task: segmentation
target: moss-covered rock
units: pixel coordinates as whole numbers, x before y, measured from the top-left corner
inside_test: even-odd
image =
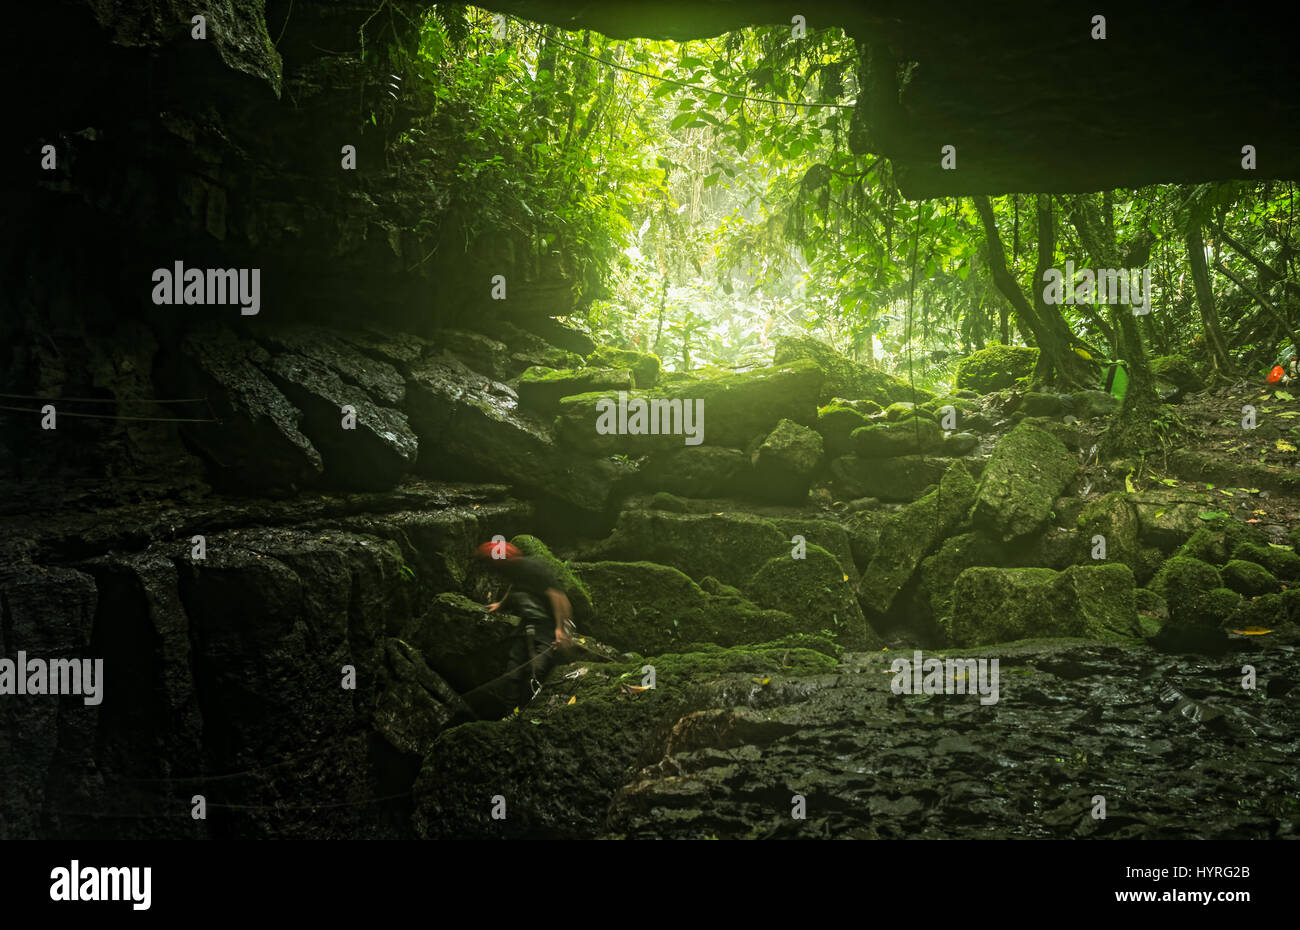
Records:
[[[1056,417],[1068,412],[1065,398],[1070,396],[1036,392],[1026,392],[1022,398],[1019,411],[1028,417]]]
[[[959,389],[968,389],[983,394],[1014,386],[1019,379],[1030,377],[1037,362],[1039,352],[1038,348],[1009,346],[994,344],[963,359],[958,363],[955,374],[955,386]]]
[[[1214,629],[1230,614],[1224,610],[1226,600],[1219,592],[1225,590],[1222,577],[1214,565],[1186,556],[1175,556],[1165,563],[1148,586],[1168,603],[1170,616],[1169,627],[1175,630]],[[1233,592],[1231,607],[1235,607],[1237,595]]]
[[[825,454],[832,458],[850,453],[852,447],[851,436],[854,430],[869,425],[869,418],[857,410],[835,403],[819,408],[816,428],[823,439]]]
[[[1240,559],[1232,559],[1223,566],[1221,573],[1225,586],[1247,597],[1252,597],[1269,593],[1280,592],[1282,585],[1276,577],[1261,565]]]
[[[679,514],[629,508],[620,514],[612,535],[583,555],[589,560],[650,561],[672,566],[697,579],[710,575],[727,584],[743,586],[766,560],[781,554],[789,555],[793,547],[788,537],[772,523],[756,516],[741,513]]]
[[[699,498],[743,494],[752,486],[750,458],[741,450],[722,446],[699,445],[654,454],[638,472],[638,485],[647,490],[662,490],[686,497]]]
[[[771,518],[770,522],[780,531],[786,543],[784,555],[789,555],[794,549],[795,544],[792,540],[796,536],[803,536],[807,544],[821,547],[833,555],[852,584],[857,585],[859,574],[849,534],[845,527],[835,521],[801,518]]]
[[[770,559],[750,579],[745,589],[759,605],[797,615],[802,623],[835,633],[846,645],[856,649],[878,649],[880,640],[867,624],[856,598],[851,578],[843,569],[838,559],[820,546],[808,545],[803,558],[793,558],[788,554]]]
[[[938,421],[937,418],[927,405],[918,405],[911,402],[896,402],[885,408],[885,417],[888,422],[895,422],[915,416]]]
[[[1063,491],[1078,470],[1078,462],[1057,439],[1029,422],[1023,422],[998,443],[985,467],[972,513],[974,521],[1005,541],[1033,532],[1050,517],[1053,500]]]
[[[459,593],[448,592],[435,596],[422,616],[405,620],[389,629],[392,633],[418,650],[431,669],[447,680],[459,692],[467,692],[500,674],[508,654],[508,640],[515,632],[516,621],[510,617],[486,611],[483,606]]]
[[[1176,551],[1174,556],[1185,556],[1214,565],[1223,565],[1229,558],[1229,550],[1225,542],[1223,534],[1203,526],[1194,531]]]
[[[1288,540],[1296,553],[1300,555],[1300,526],[1292,529],[1288,536]]]
[[[920,567],[920,588],[927,593],[933,617],[938,620],[949,616],[952,590],[957,578],[968,568],[978,566],[1006,566],[1010,554],[1007,545],[981,532],[970,532],[947,538],[936,553],[924,559]]]
[[[534,366],[524,371],[520,376],[517,391],[522,407],[544,413],[553,414],[558,411],[560,398],[590,392],[609,392],[628,391],[633,387],[630,369],[612,369],[592,368],[559,370]]]
[[[851,513],[842,521],[849,538],[853,561],[861,568],[870,565],[878,549],[878,541],[883,528],[894,515],[889,512],[871,509],[863,509]]]
[[[1283,595],[1278,593],[1270,593],[1260,596],[1242,600],[1223,625],[1229,630],[1243,630],[1251,628],[1272,630],[1288,621],[1287,610]]]
[[[1192,492],[1168,489],[1153,489],[1132,494],[1131,498],[1137,510],[1141,536],[1144,541],[1169,552],[1181,545],[1205,525],[1199,514],[1212,510],[1216,504],[1208,495]]]
[[[1002,568],[972,567],[961,573],[953,587],[949,635],[953,645],[970,646],[1006,642],[1031,637],[1081,637],[1103,640],[1131,640],[1143,635],[1137,616],[1134,579],[1126,565],[1113,564],[1093,566],[1073,566],[1061,572],[1038,568]]]
[[[1086,420],[1108,416],[1115,412],[1120,406],[1119,400],[1108,392],[1096,390],[1077,391],[1072,398],[1071,411],[1079,420]]]
[[[661,361],[655,354],[606,346],[596,348],[587,358],[587,363],[590,368],[619,369],[629,369],[632,373],[635,388],[648,389],[654,387],[659,379],[661,371]]]
[[[709,594],[678,569],[649,562],[575,563],[575,571],[591,591],[595,607],[594,616],[582,628],[582,632],[623,650],[652,654],[674,648],[675,644],[714,643],[724,646],[760,642],[792,632],[817,633],[823,627],[805,616],[797,618],[786,612],[762,608],[741,596]]]
[[[767,432],[783,417],[808,426],[816,422],[817,398],[824,375],[813,363],[804,361],[778,367],[665,386],[652,391],[635,391],[628,393],[626,423],[620,427],[616,409],[611,424],[617,429],[641,428],[633,421],[634,403],[645,401],[661,412],[655,417],[647,407],[646,426],[659,425],[666,411],[689,405],[693,415],[702,408],[703,416],[691,422],[703,444],[745,447],[750,440]],[[680,431],[664,433],[597,432],[597,425],[610,398],[597,392],[563,398],[556,422],[557,435],[573,449],[588,453],[641,455],[682,447],[686,438]]]
[[[879,615],[887,613],[900,589],[909,580],[924,558],[961,523],[975,495],[976,485],[962,461],[955,461],[942,478],[939,488],[890,517],[881,528],[874,555],[864,572],[860,595],[863,605]]]
[[[1300,624],[1300,587],[1296,587],[1287,589],[1282,595],[1282,600],[1284,611],[1284,617],[1288,623]]]
[[[1151,575],[1143,572],[1143,548],[1140,541],[1140,526],[1137,509],[1129,495],[1122,491],[1115,491],[1087,504],[1078,520],[1080,531],[1078,560],[1082,562],[1093,561],[1093,553],[1101,551],[1098,536],[1104,538],[1105,556],[1099,561],[1123,563],[1131,569],[1141,585]]]
[[[905,420],[872,424],[853,431],[851,438],[854,452],[858,457],[866,459],[880,459],[908,455],[937,453],[942,449],[944,441],[943,432],[934,420],[923,417],[910,417]]]
[[[934,456],[909,455],[882,459],[867,459],[850,455],[837,458],[831,464],[832,485],[838,498],[872,497],[888,501],[914,501],[930,486],[937,484],[951,462]]]
[[[810,336],[780,338],[777,342],[774,355],[774,364],[781,365],[798,360],[808,360],[816,364],[825,374],[819,402],[824,405],[836,397],[871,400],[883,408],[897,401],[924,402],[933,398],[935,394],[922,388],[911,389],[907,382],[886,373],[845,358],[828,345]]]
[[[573,607],[575,621],[581,623],[591,618],[592,610],[592,601],[590,593],[565,562],[557,558],[541,540],[531,535],[521,534],[514,537],[511,541],[524,555],[540,560],[548,566],[567,594]]]
[[[1151,372],[1157,377],[1174,385],[1180,393],[1193,393],[1204,389],[1204,382],[1190,362],[1185,357],[1178,355],[1154,357],[1150,363]]]
[[[1278,578],[1288,582],[1300,579],[1300,555],[1289,549],[1276,546],[1241,543],[1235,547],[1232,553],[1232,559],[1246,560],[1261,565]]]
[[[754,494],[762,499],[785,503],[798,504],[806,500],[813,475],[822,459],[823,445],[821,436],[813,430],[783,418],[757,447],[752,457]]]
[[[401,640],[391,638],[385,640],[383,648],[384,664],[372,718],[375,729],[398,752],[421,757],[430,749],[437,735],[451,720],[454,712],[462,705],[459,697],[450,685],[428,667],[420,652]]]

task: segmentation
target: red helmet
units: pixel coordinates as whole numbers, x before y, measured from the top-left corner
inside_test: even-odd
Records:
[[[1285,375],[1285,369],[1280,365],[1275,365],[1266,378],[1268,384],[1277,384]]]
[[[499,542],[489,541],[480,545],[476,551],[477,557],[487,559],[515,559],[522,557],[522,552],[511,543],[503,541]],[[496,555],[502,551],[505,555]]]

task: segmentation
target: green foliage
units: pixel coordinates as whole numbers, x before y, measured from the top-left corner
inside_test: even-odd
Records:
[[[920,387],[946,391],[962,358],[991,344],[1033,340],[993,282],[984,225],[968,197],[905,202],[887,160],[851,151],[860,49],[840,29],[816,29],[794,42],[787,27],[757,28],[681,44],[641,39],[617,40],[509,19],[505,42],[494,38],[492,13],[440,3],[425,16],[416,50],[388,49],[402,74],[402,105],[417,114],[390,144],[389,158],[421,174],[446,214],[413,219],[414,229],[438,228],[441,240],[532,278],[569,282],[586,323],[601,344],[658,355],[666,371],[745,368],[768,363],[777,338],[811,332],[851,359],[906,374]],[[1269,312],[1214,267],[1221,261],[1279,307],[1293,303],[1294,183],[1240,182],[1109,191],[1099,198],[1101,220],[1119,252],[1151,271],[1152,313],[1137,322],[1150,357],[1180,354],[1178,375],[1187,388],[1214,373],[1188,265],[1184,235],[1196,227],[1203,232],[1226,340],[1247,366],[1266,367],[1294,332],[1294,313]],[[1013,282],[1033,299],[1039,258],[1035,198],[1021,194],[992,199],[993,217]],[[1093,358],[1120,357],[1118,309],[1097,302],[1093,300],[1052,308]],[[1057,197],[1052,267],[1096,268],[1067,217],[1071,198]],[[362,119],[383,128],[393,109],[382,106]]]

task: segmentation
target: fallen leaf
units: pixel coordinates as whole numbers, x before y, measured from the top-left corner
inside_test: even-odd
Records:
[[[568,705],[572,705],[576,703],[576,695],[575,695],[571,697],[567,703]]]
[[[1231,632],[1242,635],[1264,635],[1273,632],[1272,630],[1259,627],[1247,627],[1243,629],[1233,629]]]
[[[1277,439],[1275,445],[1278,451],[1287,452],[1293,452],[1297,451],[1297,447],[1286,440],[1282,439]]]

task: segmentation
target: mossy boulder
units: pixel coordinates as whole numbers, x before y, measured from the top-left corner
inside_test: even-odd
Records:
[[[855,411],[866,417],[873,417],[883,412],[884,408],[879,404],[871,400],[863,398],[851,398],[835,397],[825,406],[837,407],[846,407]]]
[[[932,456],[910,455],[881,459],[867,459],[851,455],[838,457],[831,464],[832,485],[838,498],[872,497],[888,501],[915,501],[929,486],[936,485],[950,464],[948,460]]]
[[[1220,592],[1225,590],[1222,576],[1212,564],[1186,556],[1176,556],[1167,560],[1148,586],[1163,598],[1169,606],[1170,620],[1168,626],[1175,630],[1215,629],[1230,613],[1223,610],[1227,601]],[[1230,607],[1235,607],[1238,596],[1232,592]]]
[[[1205,525],[1199,514],[1213,509],[1216,504],[1209,495],[1199,493],[1169,489],[1153,489],[1132,494],[1131,498],[1137,510],[1142,540],[1168,552],[1182,545]]]
[[[962,522],[975,495],[976,485],[962,461],[955,461],[942,478],[938,488],[891,516],[881,527],[874,555],[863,574],[860,595],[863,605],[879,615],[887,613],[900,589],[911,577],[925,557]]]
[[[835,633],[846,645],[856,649],[878,649],[881,641],[866,622],[856,598],[851,578],[843,569],[838,559],[820,546],[807,545],[802,558],[793,558],[789,553],[769,559],[754,575],[744,588],[758,604],[799,616],[801,624]]]
[[[1232,559],[1223,566],[1221,573],[1225,586],[1245,596],[1250,597],[1271,593],[1280,592],[1282,585],[1276,577],[1261,565],[1240,559]]]
[[[599,369],[627,369],[631,371],[635,388],[648,389],[654,387],[659,379],[661,371],[661,361],[655,354],[606,346],[596,348],[587,358],[588,367]]]
[[[720,446],[699,445],[654,454],[638,471],[638,485],[647,490],[662,490],[686,497],[701,498],[737,494],[750,487],[752,466],[749,457],[742,450]]]
[[[850,407],[834,403],[819,408],[816,429],[822,437],[826,455],[832,458],[847,454],[852,450],[851,434],[857,429],[869,425],[870,421],[866,415]]]
[[[1288,540],[1296,553],[1300,555],[1300,526],[1292,529],[1288,536]]]
[[[709,594],[685,574],[672,567],[649,562],[575,563],[575,571],[591,591],[595,607],[594,616],[580,631],[622,650],[651,654],[675,648],[675,644],[710,643],[726,646],[760,642],[793,632],[817,633],[823,627],[805,616],[797,618],[786,612],[763,608],[742,597]]]
[[[785,556],[794,553],[797,544],[793,537],[802,536],[808,546],[817,546],[831,553],[839,563],[843,573],[849,576],[850,583],[857,585],[859,574],[849,533],[846,527],[835,521],[803,518],[774,518],[769,520],[780,531],[785,542]]]
[[[774,364],[781,365],[798,360],[807,360],[816,364],[825,374],[825,380],[821,389],[819,403],[826,404],[836,397],[868,399],[884,407],[898,401],[922,403],[933,398],[935,394],[922,388],[912,389],[907,382],[894,376],[848,359],[826,344],[810,336],[780,338],[775,347]]]
[[[957,578],[968,568],[978,566],[1005,567],[1009,556],[1008,546],[983,532],[969,532],[947,538],[937,552],[923,560],[920,567],[920,587],[927,594],[932,615],[936,619],[946,618],[950,612],[952,590]]]
[[[1009,346],[995,343],[962,359],[958,364],[955,373],[955,387],[985,394],[1013,386],[1021,379],[1031,375],[1037,362],[1039,352],[1038,348]]]
[[[514,618],[486,611],[482,605],[457,592],[445,592],[434,597],[423,615],[390,625],[390,632],[419,651],[430,668],[446,680],[459,692],[468,692],[500,674],[508,655],[509,639],[515,632],[516,622]]]
[[[1300,587],[1290,588],[1282,593],[1282,601],[1284,609],[1284,617],[1288,623],[1300,624]]]
[[[592,611],[592,601],[590,593],[565,562],[557,558],[541,540],[531,535],[521,534],[514,537],[510,542],[526,556],[538,559],[547,565],[568,596],[573,607],[575,621],[581,623],[590,618]]]
[[[1122,491],[1115,491],[1087,504],[1078,520],[1080,532],[1078,560],[1082,562],[1117,562],[1127,565],[1141,583],[1151,576],[1140,571],[1143,565],[1143,548],[1140,541],[1140,524],[1137,509],[1129,495]],[[1104,540],[1104,559],[1094,560],[1094,554],[1102,551],[1099,536]]]
[[[381,679],[372,718],[375,729],[398,752],[421,758],[428,752],[439,732],[451,721],[454,711],[463,705],[453,688],[435,672],[429,668],[420,652],[401,640],[392,638],[384,641]]]
[[[824,376],[814,363],[803,361],[787,365],[696,381],[665,385],[653,391],[636,390],[627,395],[626,417],[606,410],[607,395],[592,393],[563,398],[556,422],[557,435],[573,449],[587,453],[642,455],[698,443],[744,448],[752,438],[768,433],[782,417],[804,425],[815,425],[818,393]],[[653,433],[669,412],[690,407],[694,436],[683,435],[682,431]],[[642,401],[648,405],[643,424],[633,418]],[[597,431],[598,423],[608,423],[615,431],[603,433]],[[674,413],[673,422],[681,423],[681,416]],[[646,432],[630,432],[644,427]]]
[[[895,402],[885,409],[886,421],[893,422],[916,416],[937,421],[937,418],[927,405],[919,406],[911,402]]]
[[[1246,560],[1261,565],[1278,578],[1287,581],[1300,580],[1300,555],[1291,550],[1277,546],[1243,543],[1236,546],[1232,553],[1232,559]]]
[[[1221,565],[1228,561],[1230,551],[1223,534],[1202,526],[1194,531],[1173,555],[1193,558],[1214,565]]]
[[[1150,363],[1151,372],[1157,377],[1174,385],[1181,394],[1198,392],[1204,388],[1204,382],[1193,366],[1185,357],[1178,355],[1170,355],[1153,358]]]
[[[869,509],[863,509],[851,513],[842,521],[848,536],[854,563],[861,567],[870,565],[876,554],[881,531],[894,515],[885,511]]]
[[[1081,637],[1100,640],[1132,640],[1144,634],[1138,622],[1133,574],[1125,565],[1110,564],[1093,566],[1073,566],[1059,573],[1044,568],[1012,568],[972,567],[961,573],[953,587],[949,638],[955,646],[972,646],[1006,642],[1033,637]]]
[[[613,394],[633,388],[630,369],[612,369],[592,368],[559,370],[535,366],[523,372],[519,379],[517,390],[521,407],[549,414],[557,413],[561,397],[592,392],[607,392]]]
[[[851,437],[854,453],[863,459],[880,459],[906,455],[938,453],[943,447],[944,440],[943,432],[934,420],[924,417],[910,417],[905,420],[872,424],[853,431]]]
[[[1059,496],[1077,472],[1079,462],[1056,438],[1029,422],[1022,422],[998,443],[985,467],[972,513],[973,521],[1005,541],[1028,534],[1039,528],[1051,516],[1053,499]]]
[[[611,536],[583,553],[587,560],[651,561],[675,567],[698,579],[711,576],[726,584],[742,586],[766,560],[792,550],[790,538],[772,523],[754,515],[739,513],[682,514],[651,510],[629,509],[620,513]]]
[[[1019,411],[1028,417],[1057,417],[1069,411],[1066,401],[1070,395],[1064,395],[1036,392],[1026,392],[1022,397]]]
[[[1077,392],[1073,395],[1071,412],[1080,420],[1087,420],[1111,415],[1119,408],[1120,402],[1116,397],[1108,392],[1097,390],[1085,390]]]
[[[1269,593],[1261,596],[1242,600],[1223,625],[1229,630],[1245,630],[1251,628],[1272,630],[1288,621],[1286,604],[1283,595],[1278,593]]]
[[[753,478],[753,493],[761,499],[784,503],[798,504],[806,501],[812,478],[822,458],[823,444],[821,436],[816,431],[787,419],[782,419],[757,447],[752,456]]]

